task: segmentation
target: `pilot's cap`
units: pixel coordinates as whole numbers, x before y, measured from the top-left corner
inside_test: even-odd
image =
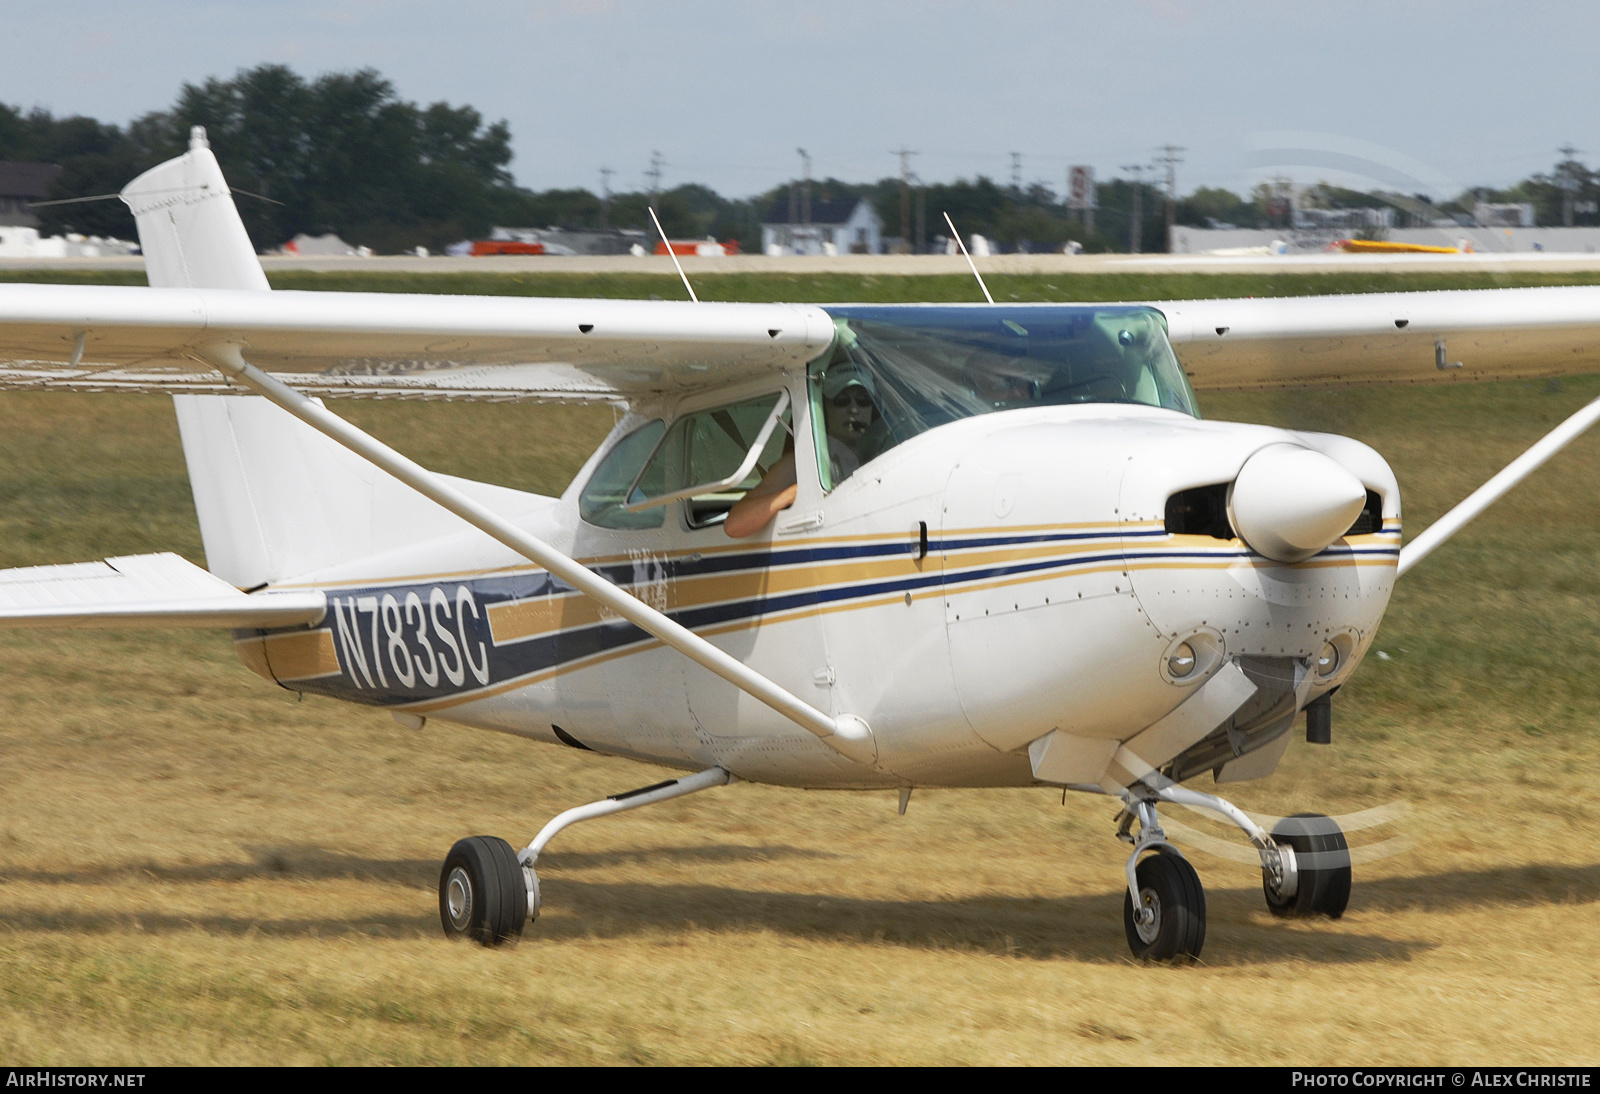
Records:
[[[825,398],[831,400],[852,385],[860,386],[871,394],[871,390],[863,373],[852,362],[828,370],[824,375],[822,382],[822,390]]]

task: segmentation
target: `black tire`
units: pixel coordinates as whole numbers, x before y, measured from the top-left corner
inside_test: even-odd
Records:
[[[1263,877],[1263,890],[1269,910],[1276,916],[1284,918],[1307,918],[1318,915],[1339,919],[1347,908],[1351,892],[1352,872],[1348,845],[1338,824],[1327,816],[1307,813],[1285,818],[1274,828],[1272,835],[1275,842],[1292,847],[1296,855],[1299,876],[1297,892],[1287,899],[1277,895],[1268,877]]]
[[[511,846],[498,837],[475,836],[458,841],[451,849],[442,867],[439,884],[439,905],[441,921],[446,936],[452,939],[469,938],[491,947],[519,939],[528,916],[529,902],[522,869]]]
[[[1134,957],[1149,961],[1186,961],[1199,957],[1205,939],[1206,927],[1205,897],[1197,873],[1186,859],[1171,853],[1159,853],[1145,858],[1136,868],[1135,874],[1143,902],[1155,912],[1155,921],[1147,926],[1136,923],[1132,893],[1124,893],[1124,917],[1127,940]]]

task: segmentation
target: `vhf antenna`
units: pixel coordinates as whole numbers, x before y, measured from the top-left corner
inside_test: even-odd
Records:
[[[692,301],[699,303],[698,299],[674,250],[671,242],[662,228],[660,221],[653,206],[647,206],[648,210],[666,249],[674,264]]]
[[[992,306],[995,302],[980,274],[958,231],[956,230],[948,212],[943,213],[951,232],[967,261],[972,272],[984,294],[988,303]]]

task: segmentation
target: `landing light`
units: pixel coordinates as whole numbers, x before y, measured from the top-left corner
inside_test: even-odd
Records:
[[[1340,651],[1333,642],[1327,642],[1315,660],[1315,669],[1318,675],[1324,678],[1332,676],[1338,670],[1341,660]]]
[[[1167,663],[1168,671],[1173,678],[1184,678],[1188,676],[1194,671],[1196,664],[1196,658],[1195,653],[1191,645],[1186,642],[1179,645],[1169,656]]]
[[[1186,688],[1198,684],[1220,666],[1225,657],[1225,647],[1221,634],[1208,627],[1202,627],[1174,639],[1156,664],[1162,677],[1170,684]]]

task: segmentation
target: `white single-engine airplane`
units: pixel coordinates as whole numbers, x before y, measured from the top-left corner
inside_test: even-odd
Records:
[[[1193,390],[1556,375],[1600,370],[1600,287],[1116,305],[787,306],[269,291],[218,164],[198,129],[188,152],[128,184],[151,287],[0,286],[0,386],[172,392],[210,572],[169,553],[0,572],[0,624],[229,627],[244,664],[283,687],[386,708],[408,726],[432,717],[694,772],[560,814],[523,850],[483,835],[458,841],[444,862],[438,894],[444,932],[492,945],[518,936],[539,910],[538,855],[564,826],[739,780],[812,788],[899,788],[902,810],[913,787],[1055,786],[1120,797],[1127,858],[1124,926],[1134,955],[1164,961],[1200,954],[1206,903],[1196,872],[1161,831],[1159,802],[1210,809],[1239,827],[1260,855],[1267,905],[1280,916],[1341,915],[1350,894],[1350,854],[1328,817],[1285,818],[1268,831],[1223,799],[1180,785],[1208,772],[1218,784],[1265,777],[1276,768],[1302,710],[1308,741],[1330,741],[1330,700],[1369,649],[1397,576],[1599,416],[1592,403],[1402,551],[1397,480],[1376,451],[1344,437],[1198,419]],[[560,499],[432,473],[336,416],[315,396],[610,401],[626,413]]]

